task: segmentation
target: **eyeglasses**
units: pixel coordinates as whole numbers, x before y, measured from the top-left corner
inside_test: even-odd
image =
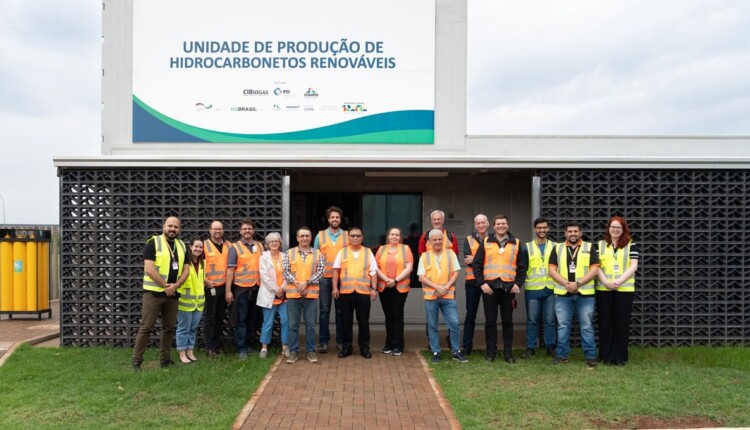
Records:
[[[360,234],[349,234],[349,237],[354,238],[361,238],[364,237]]]

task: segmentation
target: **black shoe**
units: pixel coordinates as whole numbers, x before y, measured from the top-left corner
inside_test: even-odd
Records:
[[[328,353],[328,344],[326,343],[324,344],[320,344],[318,351],[319,353],[324,354]]]
[[[552,357],[554,357],[555,353],[555,347],[553,346],[547,346],[546,348],[546,352],[547,356]]]
[[[535,349],[533,349],[527,348],[527,349],[521,356],[522,359],[528,359],[535,355]]]
[[[562,364],[568,364],[569,362],[570,361],[566,358],[559,357],[555,357],[552,362],[553,365]]]
[[[370,349],[363,349],[360,351],[360,355],[365,358],[368,359],[372,358],[372,356],[369,350]]]
[[[494,362],[496,355],[494,354],[487,354],[485,357],[486,361],[490,362]]]
[[[593,368],[597,366],[598,364],[596,360],[597,359],[586,359],[586,363],[589,368]]]
[[[512,354],[512,353],[510,354],[505,354],[504,357],[505,362],[510,363],[515,363],[516,361]]]
[[[132,365],[132,370],[137,371],[143,370],[141,368],[141,366],[142,362],[133,362]]]
[[[176,365],[176,364],[172,359],[168,359],[166,360],[162,360],[160,363],[160,367],[163,368],[168,368]]]
[[[433,353],[433,355],[431,361],[433,364],[440,363],[441,360],[440,353]]]
[[[338,356],[340,358],[344,358],[349,356],[352,355],[352,350],[344,348],[342,348],[339,353]]]

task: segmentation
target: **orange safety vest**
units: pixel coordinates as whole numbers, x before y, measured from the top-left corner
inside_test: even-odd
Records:
[[[226,282],[226,273],[229,250],[229,246],[222,246],[220,253],[213,243],[209,240],[204,240],[204,252],[207,272],[205,274],[206,280],[211,281],[216,286],[223,286]]]
[[[233,284],[239,287],[248,288],[260,285],[259,260],[263,250],[263,246],[258,242],[254,242],[255,245],[253,253],[240,241],[232,244],[237,254],[237,265],[235,269]]]
[[[291,273],[295,276],[295,279],[299,282],[307,281],[315,271],[321,254],[319,250],[312,249],[312,252],[303,258],[298,247],[290,249],[288,254]],[[309,284],[306,289],[306,293],[305,298],[310,299],[317,299],[319,296],[319,285],[315,284]],[[291,283],[287,283],[286,290],[286,294],[287,298],[302,298],[295,284]],[[312,256],[312,258],[307,257]]]
[[[466,239],[467,239],[471,252],[472,256],[476,255],[476,251],[478,250],[480,244],[472,235],[468,235]],[[471,265],[466,265],[466,275],[465,280],[474,280],[475,276],[473,272],[473,269]]]
[[[343,230],[335,242],[332,242],[328,234],[328,229],[324,230],[318,232],[318,244],[320,252],[324,255],[325,265],[323,277],[331,278],[333,274],[333,264],[338,253],[342,249],[348,246],[348,232]]]
[[[411,254],[411,251],[406,244],[400,244],[395,255],[396,263],[396,277],[403,271],[407,262],[407,253]],[[377,263],[380,270],[385,273],[388,256],[387,250],[390,245],[384,245],[378,248],[376,256]],[[397,289],[400,293],[408,293],[410,290],[410,277],[408,276],[395,284]],[[378,279],[378,291],[381,292],[385,290],[385,281]]]
[[[284,284],[283,270],[283,266],[282,262],[283,258],[280,254],[278,260],[279,261],[274,260],[271,256],[271,260],[275,270],[276,282],[276,287],[280,287]],[[278,305],[284,302],[286,298],[279,298],[274,295],[273,305]]]
[[[339,282],[339,290],[341,294],[350,294],[356,291],[357,294],[369,295],[371,290],[371,277],[369,273],[370,259],[371,251],[367,248],[361,247],[359,252],[365,254],[365,258],[354,258],[353,251],[350,247],[344,247],[341,252],[341,262]]]
[[[520,243],[519,239],[515,239],[515,242],[506,241],[505,248],[500,248],[498,244],[489,242],[488,237],[484,239],[485,258],[484,259],[484,270],[483,272],[485,281],[495,280],[499,278],[507,282],[514,281],[516,277],[517,259],[519,251]]]
[[[445,285],[449,281],[452,270],[453,259],[456,254],[450,249],[445,249],[438,258],[430,249],[421,255],[422,264],[425,269],[425,277],[434,283],[441,285]],[[430,287],[426,284],[422,284],[423,296],[424,300],[434,300],[437,298],[435,294],[435,289]],[[455,284],[450,287],[448,292],[441,298],[446,299],[455,299]]]

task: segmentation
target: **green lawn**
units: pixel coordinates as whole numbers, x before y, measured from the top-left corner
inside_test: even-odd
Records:
[[[466,364],[445,360],[437,365],[430,365],[464,429],[506,429],[515,428],[542,429],[611,428],[676,428],[750,425],[750,348],[726,348],[694,347],[690,348],[631,348],[630,363],[623,367],[599,366],[591,370],[585,366],[580,349],[574,351],[569,365],[553,365],[545,354],[510,365],[500,359],[492,363],[485,362],[483,352],[475,352]],[[429,352],[424,355],[429,361]]]
[[[147,351],[142,371],[134,372],[130,367],[132,350],[119,348],[33,348],[25,345],[14,352],[0,370],[0,429],[76,428],[93,429],[116,428],[229,428],[277,357],[271,353],[266,360],[260,360],[256,353],[244,362],[237,361],[236,355],[223,356],[212,361],[200,354],[198,362],[165,369],[158,368],[158,351],[152,348]]]

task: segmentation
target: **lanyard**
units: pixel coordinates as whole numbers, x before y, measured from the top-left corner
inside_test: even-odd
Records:
[[[571,249],[570,247],[566,247],[569,257],[570,260],[568,264],[577,262],[576,261],[577,254],[580,249],[580,245],[579,245],[575,247],[575,252],[571,253]]]

